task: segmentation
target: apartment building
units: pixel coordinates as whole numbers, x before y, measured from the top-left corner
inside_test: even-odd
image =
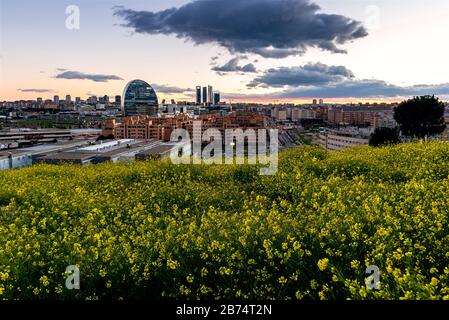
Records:
[[[336,130],[332,130],[326,129],[321,131],[319,137],[319,145],[328,150],[335,151],[345,149],[351,147],[362,145],[368,145],[372,129],[346,128],[348,129]]]
[[[197,126],[201,125],[201,135],[207,130],[211,128],[217,129],[223,134],[225,129],[237,129],[235,128],[248,129],[250,128],[257,129],[265,127],[265,116],[256,113],[244,114],[234,113],[227,115],[207,114],[198,116],[197,118],[193,118],[187,115],[177,115],[173,117],[160,117],[138,116],[126,117],[122,122],[118,122],[114,119],[105,120],[103,126],[102,135],[106,137],[113,136],[117,139],[152,139],[156,140],[169,141],[172,133],[176,129],[186,129],[189,133],[191,137],[196,134],[193,123],[196,122]]]
[[[374,126],[378,121],[378,119],[384,117],[388,114],[392,117],[394,110],[394,105],[385,105],[383,106],[343,106],[333,107],[329,108],[328,113],[327,119],[329,124],[338,125],[349,125],[353,126],[364,125]]]

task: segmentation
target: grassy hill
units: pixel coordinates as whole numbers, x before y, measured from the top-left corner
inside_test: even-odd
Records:
[[[436,142],[425,144],[407,144],[379,149],[364,147],[333,153],[314,147],[306,147],[285,151],[280,155],[280,171],[274,176],[262,177],[255,166],[217,166],[193,165],[175,166],[166,161],[141,162],[129,164],[103,164],[89,167],[44,165],[18,170],[0,172],[0,299],[31,299],[174,298],[329,299],[449,299],[449,143]],[[65,270],[68,265],[78,265],[81,273],[81,291],[65,289]],[[381,290],[367,290],[364,282],[367,265],[377,265],[381,272]]]

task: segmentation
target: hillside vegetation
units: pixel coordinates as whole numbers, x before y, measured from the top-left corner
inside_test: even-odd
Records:
[[[25,169],[0,172],[0,299],[134,299],[167,297],[197,299],[449,299],[449,143],[434,142],[425,144],[406,144],[378,149],[364,147],[333,153],[314,147],[302,147],[281,153],[279,172],[273,176],[260,176],[258,168],[251,166],[172,165],[169,161],[138,162],[129,164],[103,164],[89,167],[40,165]],[[365,285],[365,270],[368,265],[379,266],[381,274],[381,290],[368,290]],[[67,265],[77,265],[81,273],[81,290],[68,290],[65,286]]]

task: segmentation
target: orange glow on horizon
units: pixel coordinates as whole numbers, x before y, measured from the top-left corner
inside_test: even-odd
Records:
[[[294,104],[298,105],[305,104],[312,104],[313,99],[319,100],[319,98],[300,98],[296,99],[292,98],[250,98],[252,99],[244,98],[239,98],[235,99],[223,99],[228,103],[248,103],[271,104]],[[355,104],[364,103],[399,103],[409,98],[405,97],[401,98],[394,97],[396,98],[376,98],[378,99],[370,98],[333,98],[323,99],[324,104],[347,104],[351,103]]]

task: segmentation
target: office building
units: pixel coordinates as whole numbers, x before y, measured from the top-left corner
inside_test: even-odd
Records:
[[[119,95],[115,96],[115,105],[116,107],[120,107],[121,105],[121,97],[122,96]]]
[[[203,99],[202,100],[203,104],[207,104],[207,100],[208,96],[207,91],[207,87],[203,87],[203,91],[202,96],[204,97],[202,97]]]
[[[54,98],[54,102],[57,106],[59,104],[60,100],[59,96],[57,95],[55,95]]]
[[[129,82],[125,88],[123,96],[124,96],[123,110],[126,116],[139,115],[156,115],[158,111],[158,99],[155,91],[149,84],[144,81],[140,80],[134,80]]]
[[[65,100],[66,104],[70,104],[71,102],[71,96],[70,95],[66,95],[66,99]]]
[[[207,99],[208,97],[207,102],[209,104],[213,104],[213,87],[209,85],[208,88],[208,95]]]
[[[200,105],[202,100],[201,99],[201,86],[197,86],[196,89],[196,104],[199,105]]]
[[[215,92],[214,95],[214,99],[213,101],[214,105],[218,105],[220,102],[220,94],[219,92]]]

